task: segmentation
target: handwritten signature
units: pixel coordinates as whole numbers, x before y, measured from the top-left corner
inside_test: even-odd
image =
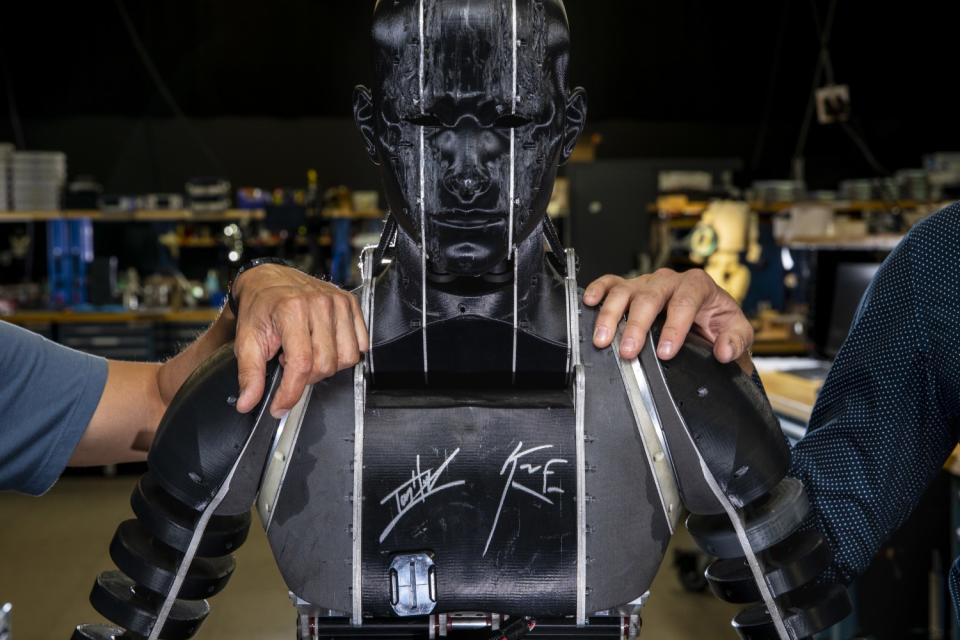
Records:
[[[465,484],[466,480],[459,480],[437,485],[440,477],[461,450],[457,448],[444,461],[440,466],[435,469],[431,468],[421,471],[420,454],[416,456],[415,468],[411,472],[411,478],[402,484],[380,501],[381,506],[394,500],[397,513],[380,535],[379,541],[381,544],[403,517],[407,513],[418,503],[425,503],[426,499],[444,490]]]
[[[542,465],[534,465],[529,463],[519,464],[521,458],[539,451],[552,448],[552,444],[542,445],[523,450],[523,443],[521,440],[500,469],[500,477],[507,473],[507,477],[495,517],[482,556],[486,555],[498,525],[499,518],[505,503],[507,495],[511,488],[519,490],[550,505],[555,504],[548,495],[565,493],[561,487],[550,485],[550,477],[555,473],[550,469],[551,465],[568,463],[567,459],[554,458]],[[537,490],[515,480],[518,467],[521,472],[525,471],[528,475],[520,478],[535,476],[539,472],[542,476],[542,483]]]

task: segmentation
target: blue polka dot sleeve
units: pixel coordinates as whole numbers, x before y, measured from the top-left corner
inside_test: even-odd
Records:
[[[791,474],[803,480],[814,506],[812,521],[826,536],[835,554],[829,578],[848,582],[867,568],[882,542],[905,520],[932,479],[936,476],[957,441],[954,426],[960,398],[960,206],[954,204],[916,226],[884,263],[861,303],[848,338],[838,354],[812,414],[808,434],[794,447]]]

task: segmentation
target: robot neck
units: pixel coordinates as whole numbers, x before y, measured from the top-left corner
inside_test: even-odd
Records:
[[[368,358],[375,385],[409,384],[412,380],[427,379],[430,386],[467,384],[485,386],[510,385],[512,380],[531,380],[531,385],[560,384],[566,379],[567,331],[566,293],[563,279],[547,262],[542,232],[536,232],[518,247],[514,259],[480,277],[452,277],[423,270],[419,246],[402,233],[397,239],[390,266],[376,279],[370,333],[373,346]]]
[[[515,292],[519,300],[527,300],[530,288],[536,285],[539,275],[544,269],[545,242],[542,230],[538,229],[521,243],[512,257],[502,261],[486,272],[478,275],[456,275],[437,270],[428,256],[424,263],[419,245],[409,236],[398,234],[391,268],[399,272],[405,285],[401,297],[406,302],[411,302],[419,308],[425,287],[428,303],[428,312],[439,311],[451,304],[459,305],[483,297],[487,309],[510,307],[511,314]],[[438,303],[441,309],[435,309],[429,302]]]

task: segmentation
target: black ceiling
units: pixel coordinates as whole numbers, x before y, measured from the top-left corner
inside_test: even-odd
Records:
[[[774,118],[798,118],[809,91],[818,45],[809,0],[722,2],[715,0],[567,0],[574,38],[572,80],[588,88],[593,119],[626,118],[649,120],[751,122],[760,118],[769,99]],[[202,115],[347,116],[352,85],[369,77],[370,59],[367,32],[371,7],[370,0],[234,0],[126,2],[129,14],[164,79],[187,115]],[[4,34],[0,43],[21,116],[96,114],[169,115],[132,45],[113,0],[66,3],[10,2],[3,9]],[[839,0],[832,50],[838,80],[851,83],[855,106],[864,117],[947,116],[954,108],[934,101],[952,83],[958,59],[955,35],[960,3],[916,0],[891,11],[875,0]],[[817,0],[823,13],[827,0]]]

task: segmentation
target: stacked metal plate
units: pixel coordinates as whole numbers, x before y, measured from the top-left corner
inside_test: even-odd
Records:
[[[11,208],[9,183],[10,179],[10,158],[14,150],[14,145],[7,143],[0,143],[0,211],[7,211]]]
[[[61,209],[61,201],[67,173],[66,156],[63,152],[32,151],[30,152],[13,152],[11,161],[12,171],[11,179],[13,208],[19,211],[55,211]]]
[[[777,203],[794,202],[803,199],[806,194],[806,188],[803,182],[792,180],[764,180],[754,182],[749,191],[750,199],[766,203]]]

